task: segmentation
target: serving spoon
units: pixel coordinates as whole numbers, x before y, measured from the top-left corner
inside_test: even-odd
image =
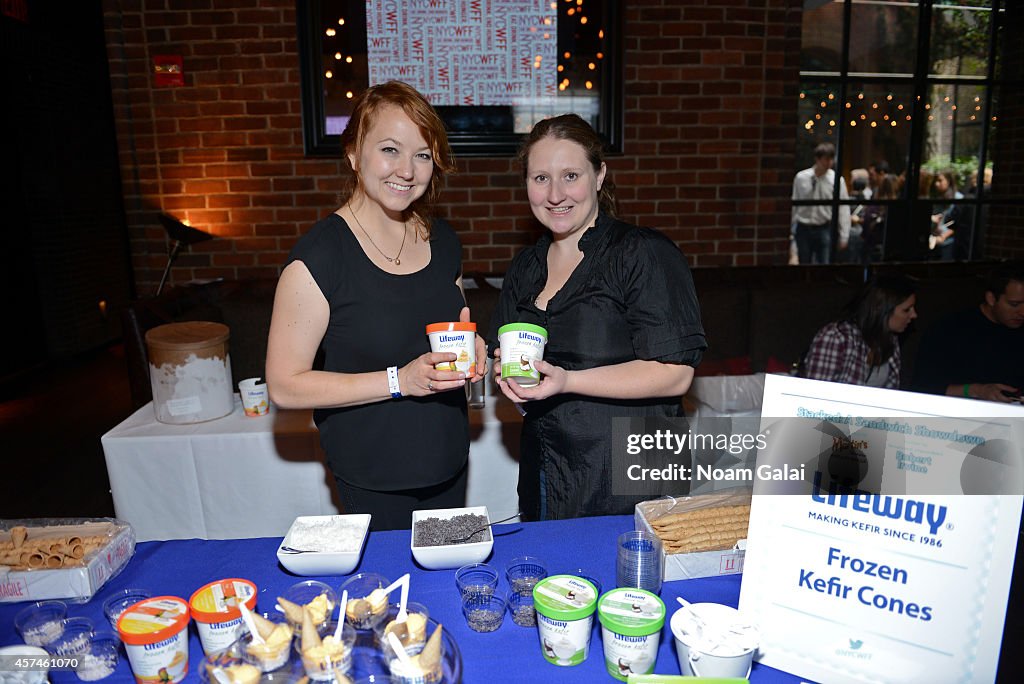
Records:
[[[500,520],[491,522],[473,531],[467,535],[447,540],[447,544],[458,544],[466,542],[479,532],[487,529],[496,524],[508,521],[521,516],[522,512],[517,512],[516,514]]]

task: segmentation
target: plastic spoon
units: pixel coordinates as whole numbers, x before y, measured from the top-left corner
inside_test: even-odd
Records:
[[[491,522],[475,530],[469,534],[464,536],[448,540],[448,544],[460,544],[466,542],[479,532],[487,529],[494,525],[508,521],[521,516],[522,512],[517,512],[517,513],[506,518]]]
[[[243,601],[238,603],[239,609],[252,637],[253,643],[260,644],[266,643],[260,634],[250,611]]]
[[[348,599],[348,594],[347,589],[343,591],[339,608],[339,614],[338,623],[334,635],[334,639],[336,642],[340,641],[346,617],[346,611]]]
[[[415,666],[410,656],[409,656],[401,642],[393,632],[387,632],[387,638],[389,643],[402,665],[409,669],[406,671],[411,671]]]
[[[401,623],[407,620],[408,615],[406,610],[409,586],[410,574],[408,572],[383,590],[386,595],[390,595],[391,592],[400,587],[402,591],[400,596],[399,611],[395,621]]]

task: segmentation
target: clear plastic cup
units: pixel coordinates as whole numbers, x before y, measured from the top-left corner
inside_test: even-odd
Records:
[[[15,616],[14,625],[26,645],[43,647],[48,643],[60,637],[63,631],[63,621],[67,615],[67,607],[65,603],[60,601],[40,601],[32,604],[23,609]]]
[[[255,644],[252,635],[247,629],[237,641],[237,646],[244,661],[259,668],[263,672],[269,672],[277,669],[287,664],[292,652],[292,643],[299,632],[292,630],[287,639],[281,639],[270,644]],[[264,613],[263,617],[278,624],[290,625],[286,617],[279,613]]]
[[[116,634],[118,618],[132,605],[147,598],[151,598],[152,594],[150,591],[136,588],[127,588],[117,592],[106,600],[103,604],[103,610],[104,614]]]
[[[498,580],[498,573],[493,567],[485,563],[476,563],[463,566],[456,571],[455,576],[456,583],[462,598],[475,595],[493,595],[496,591]]]
[[[548,575],[546,566],[539,558],[531,556],[522,556],[512,559],[506,566],[506,576],[510,589],[514,593],[530,592],[537,583]]]
[[[508,609],[512,617],[514,623],[523,627],[532,627],[536,626],[537,621],[533,594],[532,590],[518,592],[514,591],[508,593],[507,597]]]
[[[95,681],[106,678],[114,673],[119,663],[119,648],[120,640],[112,634],[102,633],[94,636],[88,649],[79,656],[76,673],[81,681]]]
[[[423,648],[429,636],[427,629],[429,614],[427,607],[421,603],[409,601],[406,607],[408,618],[404,628],[397,627],[393,628],[405,647],[406,653],[411,656],[419,653]],[[388,608],[386,615],[374,629],[375,643],[388,662],[396,656],[385,631],[396,620],[401,605],[393,602]]]
[[[60,636],[46,644],[44,648],[55,657],[61,658],[78,655],[87,652],[95,632],[93,622],[89,618],[81,617],[74,617],[62,620],[62,632]]]
[[[314,626],[320,628],[331,620],[333,611],[338,606],[338,595],[328,584],[315,580],[307,580],[293,585],[279,596],[300,607],[312,604],[320,608],[324,608],[321,619],[317,619],[318,615],[313,616]],[[301,618],[297,620],[288,618],[295,630],[301,630],[302,624]],[[326,604],[319,598],[320,596],[326,596]]]
[[[656,594],[660,593],[664,572],[664,558],[662,542],[659,538],[646,532],[637,530],[620,534],[617,541],[616,576],[617,587],[631,587],[643,589]]]
[[[500,628],[503,622],[507,603],[505,599],[497,594],[470,594],[463,597],[462,608],[468,626],[473,630],[479,632],[492,632]]]
[[[348,592],[348,603],[346,607],[346,620],[357,629],[366,630],[374,628],[386,617],[388,606],[388,596],[373,595],[374,590],[387,588],[392,583],[385,577],[377,573],[367,572],[354,575],[344,582],[339,589],[339,593]]]
[[[334,636],[337,626],[337,621],[332,620],[319,631],[320,638],[326,641],[320,649],[310,653],[303,652],[301,637],[293,640],[294,650],[302,661],[306,675],[313,681],[335,681],[335,674],[348,675],[352,668],[352,654],[357,635],[356,630],[349,624],[344,625],[338,642],[334,642]]]

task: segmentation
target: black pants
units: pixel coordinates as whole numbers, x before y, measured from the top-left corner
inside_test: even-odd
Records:
[[[438,484],[422,488],[391,491],[380,491],[361,488],[335,477],[338,489],[345,513],[371,513],[370,528],[376,530],[411,529],[411,515],[414,510],[465,507],[468,469],[468,463],[453,478]]]

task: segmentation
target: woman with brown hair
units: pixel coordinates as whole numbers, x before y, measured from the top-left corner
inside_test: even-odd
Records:
[[[638,499],[613,490],[612,424],[616,417],[642,422],[682,416],[681,395],[687,391],[706,344],[692,278],[684,256],[675,244],[656,230],[631,225],[616,218],[613,186],[608,177],[601,140],[585,121],[573,113],[538,122],[519,151],[532,213],[549,232],[515,258],[505,278],[498,306],[492,318],[490,338],[496,342],[499,327],[508,323],[528,323],[543,327],[548,334],[543,360],[534,363],[543,378],[534,388],[500,379],[500,364],[495,364],[502,393],[525,410],[521,444],[519,488],[520,508],[528,519],[553,519],[589,515],[631,513]],[[681,483],[661,483],[664,493]]]
[[[908,278],[899,274],[876,274],[845,307],[839,319],[828,324],[819,330],[813,339],[801,365],[801,377],[850,384],[899,389],[901,377],[901,355],[898,336],[906,331],[911,322],[916,318],[916,285]]]
[[[268,342],[267,379],[272,400],[280,407],[315,408],[314,417],[346,513],[371,512],[373,529],[409,528],[412,509],[464,506],[469,439],[464,384],[483,378],[483,341],[477,337],[477,366],[468,378],[465,373],[435,369],[435,364],[456,359],[455,354],[431,352],[424,326],[437,322],[470,319],[461,288],[461,245],[450,225],[431,215],[443,175],[454,169],[443,123],[422,95],[406,84],[393,81],[372,87],[360,96],[341,139],[345,168],[341,207],[312,227],[292,249],[278,284]],[[324,348],[324,370],[314,370],[314,356]]]

